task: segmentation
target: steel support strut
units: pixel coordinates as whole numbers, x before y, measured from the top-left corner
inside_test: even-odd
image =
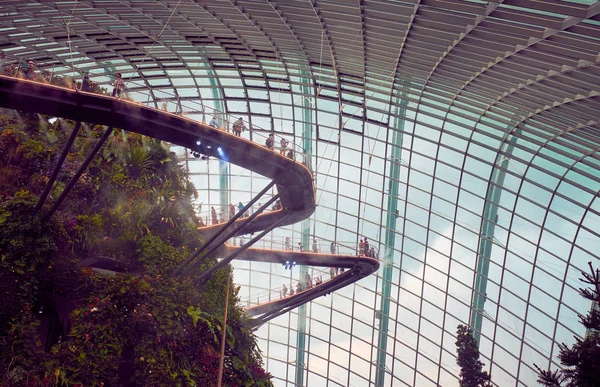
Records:
[[[187,275],[203,261],[207,257],[219,247],[223,243],[237,232],[241,231],[246,226],[252,221],[261,213],[267,208],[276,200],[277,200],[282,193],[279,193],[270,199],[262,206],[256,211],[252,215],[242,222],[238,228],[232,227],[221,239],[218,243],[213,243],[213,246],[208,249],[202,256],[202,257],[182,270],[180,275]],[[240,213],[244,213],[243,209]],[[279,220],[276,224],[280,224]],[[288,217],[286,215],[284,218]]]
[[[499,152],[494,167],[486,195],[486,199],[483,213],[481,231],[479,238],[479,248],[477,254],[477,262],[475,282],[473,292],[470,325],[472,329],[473,336],[479,346],[487,291],[487,283],[488,277],[496,225],[499,208],[499,204],[510,159],[513,153],[518,137],[522,131],[517,128],[515,137],[512,134],[505,144],[505,152]]]
[[[306,368],[306,325],[307,317],[306,304],[300,306],[298,310],[296,350],[296,371],[295,380],[296,386],[300,387],[304,386],[304,372]],[[310,101],[303,97],[302,111],[303,115],[302,131],[304,155],[306,167],[312,171],[312,142],[313,134],[312,115]],[[302,230],[302,244],[306,249],[310,244],[310,219],[304,219],[301,226]],[[304,85],[303,90],[304,95],[309,95],[311,90],[307,85],[311,82],[309,72],[303,71],[303,76],[302,81]],[[304,278],[308,270],[307,266],[299,266],[299,274],[300,278]]]
[[[380,387],[384,385],[389,323],[389,313],[390,307],[391,285],[393,269],[393,261],[396,232],[397,208],[402,146],[407,100],[402,98],[399,107],[396,112],[395,126],[396,130],[392,133],[391,156],[389,174],[389,187],[385,235],[385,254],[383,258],[382,288],[381,292],[380,315],[377,349],[376,370],[375,386]]]
[[[200,275],[194,282],[197,285],[201,285],[217,270],[229,263],[243,252],[245,251],[269,232],[275,228],[285,220],[292,214],[288,213],[280,219],[273,224],[268,227],[255,237],[245,244],[238,250],[211,267]]]
[[[275,185],[275,181],[272,181],[251,200],[237,213],[214,234],[204,245],[200,247],[184,262],[180,266],[174,270],[172,274],[173,276],[180,275],[187,265],[193,260],[213,242],[226,230],[230,228],[233,223],[242,216],[242,214],[249,210],[254,203],[263,195],[270,189]],[[260,213],[260,210],[255,213]],[[279,197],[280,193],[276,196]],[[228,236],[225,240],[229,238]]]
[[[62,152],[57,161],[49,181],[48,181],[44,190],[37,204],[33,210],[37,213],[41,209],[44,204],[49,193],[57,177],[61,167],[64,161],[76,138],[81,126],[81,122],[77,121],[75,126]]]
[[[51,217],[61,204],[70,191],[91,162],[95,156],[104,144],[110,135],[113,131],[113,127],[111,126],[106,129],[103,135],[98,141],[93,149],[82,164],[78,169],[58,198],[53,205],[49,212],[45,214],[43,220],[46,221]]]

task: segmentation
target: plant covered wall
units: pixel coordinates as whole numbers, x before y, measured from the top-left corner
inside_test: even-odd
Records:
[[[230,267],[217,272],[203,287],[192,286],[191,277],[215,263],[210,258],[189,277],[173,278],[169,273],[201,244],[197,230],[200,220],[195,217],[191,199],[196,191],[186,177],[175,156],[163,142],[116,129],[58,210],[46,221],[43,216],[61,192],[106,128],[84,123],[43,208],[36,213],[34,208],[56,161],[73,127],[73,122],[11,111],[0,111],[0,319],[0,386],[215,386],[219,360],[219,347],[227,281],[232,276]],[[231,291],[226,337],[224,386],[271,386],[270,375],[264,371],[254,335],[246,329],[246,315],[237,304],[237,288]],[[86,262],[102,262],[115,270],[101,271],[85,266]]]

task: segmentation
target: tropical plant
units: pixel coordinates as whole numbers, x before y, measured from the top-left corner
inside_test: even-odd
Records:
[[[457,330],[457,338],[456,342],[457,354],[456,362],[461,368],[459,379],[459,385],[462,387],[491,387],[490,376],[487,372],[482,370],[484,363],[479,360],[480,355],[477,344],[472,334],[472,330],[468,327],[463,325],[458,325]]]
[[[227,282],[231,279],[231,267],[217,271],[205,285],[199,287],[192,285],[192,277],[216,262],[211,256],[187,277],[173,279],[169,274],[202,243],[191,199],[195,191],[173,153],[160,141],[117,130],[54,215],[45,224],[34,210],[53,165],[50,155],[59,154],[73,126],[73,122],[58,120],[50,126],[48,117],[5,112],[0,115],[0,166],[9,170],[21,167],[26,160],[39,160],[4,182],[0,197],[0,383],[4,387],[22,386],[127,385],[133,382],[138,385],[215,386],[219,356],[219,343]],[[237,289],[232,289],[229,298],[224,383],[230,386],[272,386],[268,375],[264,370],[255,338],[247,327],[247,317],[238,304]],[[52,201],[63,189],[105,128],[95,126],[80,133],[63,166],[48,201]],[[101,260],[111,274],[80,265],[90,260]],[[39,329],[46,326],[53,326],[46,335],[39,335]]]
[[[588,330],[584,339],[575,336],[575,343],[570,347],[564,343],[559,344],[559,352],[558,356],[563,368],[554,371],[541,369],[536,363],[535,367],[538,371],[538,382],[542,385],[550,387],[595,387],[600,386],[600,310],[598,306],[600,302],[600,269],[594,269],[591,262],[589,262],[590,273],[582,272],[583,277],[579,281],[592,286],[588,288],[580,288],[579,292],[581,296],[590,301],[592,306],[586,316],[579,315],[580,323]]]

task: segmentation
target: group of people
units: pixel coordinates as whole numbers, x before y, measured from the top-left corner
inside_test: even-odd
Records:
[[[377,258],[377,254],[375,248],[369,245],[368,239],[365,237],[364,239],[360,239],[359,244],[359,248],[358,255],[361,256],[365,256],[375,258]]]
[[[211,215],[211,223],[214,225],[221,223],[225,223],[227,220],[225,217],[225,213],[222,209],[218,215],[214,206],[212,206],[210,211]],[[232,202],[229,206],[229,219],[233,218],[236,214],[236,207]],[[237,207],[237,212],[241,212],[244,208],[244,204],[240,201]],[[260,208],[260,203],[258,205]],[[242,213],[242,218],[244,215]]]
[[[241,133],[248,129],[245,124],[242,117],[239,117],[232,125],[231,132],[236,136],[241,137]],[[289,141],[282,137],[280,143],[279,154],[287,157],[291,159],[294,159],[293,149],[288,149]],[[265,142],[265,146],[269,149],[275,151],[275,137],[273,133],[270,133],[267,138]],[[209,122],[209,126],[217,129],[221,128],[217,119],[214,115]],[[228,133],[229,129],[226,125],[225,127]]]
[[[29,60],[20,64],[17,69],[12,64],[10,74],[20,76],[26,79],[34,80],[36,78],[35,65],[33,61]],[[120,97],[126,85],[121,73],[116,73],[111,94],[112,97]],[[294,159],[293,149],[288,149],[289,141],[282,137],[280,141],[280,146],[279,151],[280,155],[285,156],[291,159]],[[247,129],[242,117],[232,123],[232,131],[235,136],[241,137],[241,133]],[[91,86],[88,72],[82,72],[81,91],[91,91]],[[265,145],[269,150],[274,150],[275,142],[274,134],[270,133],[266,141]],[[5,53],[0,53],[0,68],[4,74],[7,70],[4,66],[4,61],[6,57]],[[209,123],[209,126],[219,129],[220,126],[215,116],[213,116]],[[162,109],[166,111],[166,100],[162,105]],[[229,132],[229,128],[225,129]],[[74,87],[76,87],[74,82]]]
[[[288,251],[293,251],[291,239],[290,237],[286,237],[284,244],[285,246],[285,250]],[[312,247],[312,252],[315,253],[319,253],[319,250],[318,243],[316,239],[317,238],[313,238]],[[301,252],[305,252],[302,242],[298,242],[297,245],[297,251]],[[335,254],[336,248],[335,242],[331,242],[331,244],[330,249],[332,254]]]
[[[292,296],[296,294],[300,293],[305,290],[311,289],[320,285],[323,283],[321,276],[316,277],[314,280],[314,285],[310,274],[307,272],[305,276],[305,282],[297,282],[295,290],[291,284],[289,290],[289,295]],[[286,298],[288,294],[288,287],[283,283],[281,293],[282,298]]]
[[[4,53],[0,53],[0,65],[1,73],[6,75],[19,77],[30,80],[47,81],[51,81],[51,79],[47,79],[47,75],[45,76],[42,74],[41,78],[38,78],[35,61],[29,60],[20,61],[18,65],[12,64],[6,67],[4,63],[6,56]],[[122,77],[121,73],[117,73],[113,84],[112,97],[119,97],[125,87],[125,83]],[[80,90],[88,92],[92,89],[88,71],[83,71],[82,74],[81,85]],[[77,84],[73,78],[72,88],[77,90]],[[49,77],[52,78],[51,74]]]
[[[35,71],[36,65],[32,60],[19,61],[18,65],[13,64],[5,65],[6,56],[4,53],[0,53],[0,65],[1,73],[5,75],[19,77],[25,79],[32,80],[36,80],[37,76],[36,69]]]

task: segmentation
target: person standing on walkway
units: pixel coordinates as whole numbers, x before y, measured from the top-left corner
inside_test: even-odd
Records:
[[[241,213],[244,207],[244,206],[241,201],[240,201],[238,205],[238,212],[240,212]],[[241,214],[240,217],[242,217],[245,215]]]
[[[292,249],[291,245],[291,241],[290,237],[286,237],[285,242],[285,250],[287,251],[291,251]]]
[[[312,248],[314,253],[319,253],[318,246],[316,238],[313,238]]]
[[[280,141],[280,155],[285,156],[286,154],[288,143],[288,141],[284,138],[282,137]]]
[[[298,250],[301,252],[305,251],[303,250],[303,246],[301,242],[298,242]]]
[[[284,283],[282,286],[282,298],[286,298],[288,289],[287,288],[287,287]]]
[[[234,122],[232,126],[233,132],[235,136],[241,137],[241,132],[246,129],[246,127],[244,123],[242,118],[240,117],[239,119]]]
[[[268,137],[265,143],[265,146],[270,150],[274,150],[274,136],[271,132]]]
[[[81,89],[82,91],[89,92],[90,90],[90,83],[89,76],[87,72],[85,72],[84,71],[82,80]]]
[[[122,74],[117,72],[116,77],[116,78],[113,85],[112,97],[120,97],[120,95],[125,86],[125,82],[122,78]]]
[[[369,243],[366,237],[364,239],[364,255],[367,256],[369,255],[369,251],[370,251],[369,247]]]
[[[336,254],[336,246],[335,242],[331,242],[330,246],[330,250],[331,254]]]
[[[330,276],[332,280],[336,275],[336,268],[332,267],[330,267]]]
[[[219,125],[217,121],[216,117],[213,116],[209,123],[209,127],[210,126],[214,128],[219,129]]]

